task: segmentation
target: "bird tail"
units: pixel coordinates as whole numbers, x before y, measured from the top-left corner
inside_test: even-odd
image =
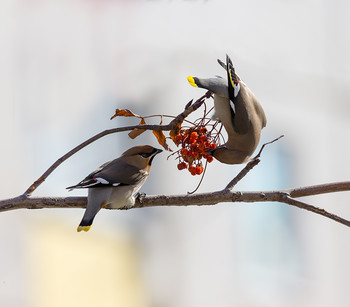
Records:
[[[84,215],[78,227],[77,228],[77,232],[85,231],[85,232],[89,231],[92,225],[94,219],[97,212],[94,212],[91,214],[90,210],[86,210]]]
[[[87,208],[79,225],[77,228],[77,232],[85,231],[85,232],[89,231],[92,225],[94,219],[96,215],[99,210],[99,208],[91,207],[88,202]]]
[[[89,189],[88,192],[88,203],[83,217],[77,229],[78,232],[85,231],[86,233],[90,229],[96,215],[100,209],[107,205],[107,202],[101,199],[105,199],[105,191],[102,191],[103,188],[99,188],[97,189]]]
[[[85,231],[85,232],[89,231],[92,225],[93,219],[91,220],[85,220],[83,219],[77,228],[77,232]]]

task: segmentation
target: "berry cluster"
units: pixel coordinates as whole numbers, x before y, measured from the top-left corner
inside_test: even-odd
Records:
[[[213,156],[206,152],[212,149],[215,149],[217,146],[213,140],[210,132],[203,126],[197,126],[187,129],[182,129],[177,133],[173,139],[177,146],[181,145],[182,148],[178,150],[179,158],[179,162],[177,166],[179,170],[187,169],[193,175],[199,175],[203,173],[203,168],[201,160],[202,158],[206,159],[209,163],[213,161]]]

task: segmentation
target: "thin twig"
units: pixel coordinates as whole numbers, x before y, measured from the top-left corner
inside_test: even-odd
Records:
[[[37,187],[41,185],[52,172],[61,164],[66,160],[79,151],[88,145],[101,138],[107,135],[119,132],[129,131],[134,129],[138,129],[141,127],[138,125],[109,129],[99,133],[77,146],[61,157],[48,168],[23,194],[24,196],[29,197],[34,191]],[[187,116],[196,110],[204,103],[205,99],[210,97],[210,92],[208,92],[198,99],[193,103],[187,104],[185,110],[173,119],[169,124],[165,125],[142,125],[142,130],[169,131],[176,128],[180,124],[182,123]]]
[[[282,134],[281,136],[269,142],[263,144],[260,150],[256,156],[250,160],[247,164],[238,175],[235,176],[224,189],[225,190],[232,190],[235,185],[246,176],[249,171],[257,165],[260,161],[260,159],[259,159],[266,145],[272,144],[284,136]]]
[[[140,125],[129,126],[117,128],[113,128],[99,133],[85,141],[68,152],[61,157],[56,161],[36,180],[22,195],[29,197],[38,186],[43,183],[50,174],[61,164],[66,160],[79,151],[88,145],[101,138],[110,134],[132,130],[136,128],[140,128]],[[148,130],[168,130],[168,125],[143,125],[141,129]]]
[[[251,159],[253,160],[258,159],[256,158],[260,158],[261,155],[263,150],[265,147],[266,146],[273,143],[277,141],[283,137],[285,136],[283,135],[282,135],[277,138],[273,140],[263,144],[260,150],[257,155],[253,158]]]
[[[292,198],[286,194],[285,195],[281,201],[287,204],[301,208],[323,216],[350,227],[350,221],[342,218],[334,214],[330,213],[323,209],[313,206],[301,201]]]
[[[193,191],[189,192],[186,193],[188,194],[194,194],[199,188],[204,178],[208,163],[208,162],[206,159],[204,170],[202,174],[201,178],[197,186]]]
[[[258,164],[259,164],[260,160],[261,159],[255,158],[247,163],[245,167],[230,181],[224,189],[225,190],[232,190],[235,185],[246,176],[248,172]]]

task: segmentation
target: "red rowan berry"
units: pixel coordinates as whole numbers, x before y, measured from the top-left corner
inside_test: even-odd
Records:
[[[198,138],[198,136],[197,132],[192,132],[190,136],[191,138],[196,139]]]
[[[184,162],[180,163],[177,165],[177,167],[180,171],[181,170],[186,169],[187,168],[187,164]]]
[[[180,152],[182,156],[183,155],[184,156],[189,155],[188,150],[186,148],[182,148]]]
[[[213,160],[213,156],[209,155],[208,154],[207,158],[206,158],[209,163],[211,163]]]
[[[192,155],[194,159],[198,159],[199,157],[199,153],[195,151],[193,151]]]
[[[196,174],[199,175],[203,172],[203,167],[201,166],[196,166]]]
[[[196,167],[194,165],[190,165],[188,169],[191,174],[192,175],[196,175]]]
[[[175,141],[176,143],[180,143],[181,139],[182,141],[182,136],[179,134],[175,136]]]
[[[206,135],[202,135],[198,138],[201,139],[199,140],[203,142],[207,140],[207,136]]]

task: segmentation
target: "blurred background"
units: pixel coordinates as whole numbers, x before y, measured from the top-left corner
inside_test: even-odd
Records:
[[[266,148],[260,164],[239,183],[236,190],[271,190],[338,181],[349,180],[350,78],[350,2],[344,0],[304,1],[251,0],[247,1],[211,0],[151,1],[15,0],[0,2],[0,26],[1,168],[3,177],[0,192],[1,200],[19,195],[57,159],[75,146],[105,129],[138,123],[137,119],[109,119],[117,108],[128,108],[141,115],[162,114],[178,115],[189,100],[199,98],[205,91],[190,86],[185,78],[189,75],[208,77],[226,74],[215,60],[230,55],[238,73],[259,99],[266,112],[268,123],[262,134],[262,143],[284,134],[285,138]],[[350,229],[325,218],[284,204],[273,203],[225,204],[205,207],[178,207],[125,210],[101,210],[88,234],[75,231],[84,211],[80,209],[17,210],[0,214],[0,306],[121,306],[125,307],[288,306],[349,306]],[[87,195],[85,190],[69,192],[64,188],[76,183],[104,162],[115,158],[129,147],[138,144],[159,145],[149,131],[131,141],[125,133],[110,135],[90,145],[62,164],[32,196],[62,196]],[[183,194],[195,188],[199,180],[186,171],[178,172],[175,161],[164,152],[156,157],[152,172],[142,191],[148,194]],[[215,161],[210,164],[199,192],[221,190],[244,166],[221,165]],[[350,219],[349,192],[307,198],[308,202],[346,218]]]

